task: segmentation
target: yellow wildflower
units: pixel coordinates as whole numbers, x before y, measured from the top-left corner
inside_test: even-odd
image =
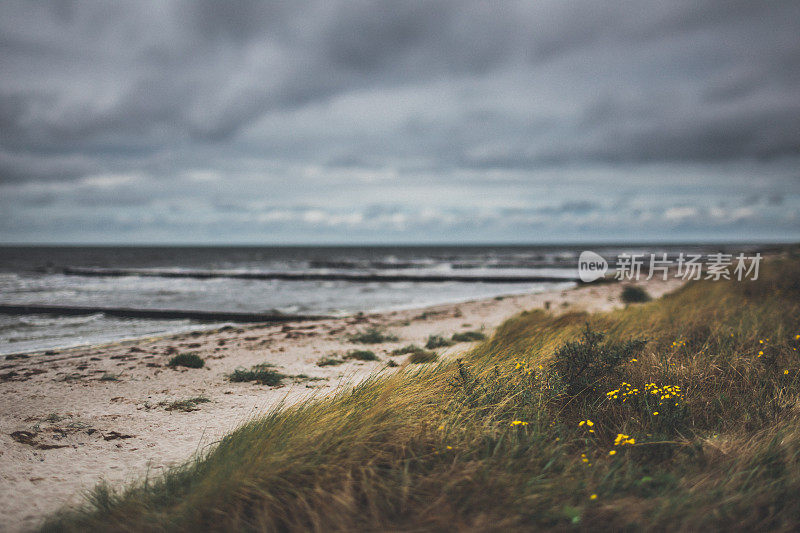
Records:
[[[597,494],[593,494],[590,496],[590,500],[596,500],[598,498]]]
[[[610,455],[608,456],[612,456],[616,454],[617,453],[616,450],[610,450],[608,454]]]
[[[625,434],[619,433],[615,439],[614,445],[616,446],[631,445],[635,444],[635,438],[630,437],[630,436]]]

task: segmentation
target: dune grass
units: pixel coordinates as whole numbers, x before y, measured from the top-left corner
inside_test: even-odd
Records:
[[[352,360],[365,361],[378,361],[379,357],[371,350],[350,350],[345,354],[344,359]]]
[[[409,355],[407,361],[412,364],[416,364],[432,362],[436,360],[438,356],[434,351],[427,350],[413,344],[410,344],[392,351],[390,355]]]
[[[290,377],[274,369],[274,365],[267,363],[262,363],[253,366],[249,369],[241,367],[235,369],[232,373],[227,375],[227,379],[231,382],[253,382],[264,385],[273,386],[277,386],[282,384],[284,379]]]
[[[426,349],[433,349],[451,346],[457,342],[447,339],[440,335],[430,335],[427,340],[425,346]]]
[[[428,363],[433,362],[437,360],[438,356],[436,352],[422,349],[420,349],[410,353],[407,359],[408,363],[413,364],[417,364]]]
[[[342,359],[335,355],[326,356],[319,359],[316,364],[320,367],[333,366],[337,366],[345,363],[344,359]]]
[[[454,333],[452,336],[452,341],[457,342],[472,342],[484,340],[486,338],[485,334],[480,331],[464,331],[466,332]]]
[[[662,299],[605,314],[526,312],[504,323],[494,335],[458,360],[408,368],[392,375],[371,379],[335,396],[275,410],[224,437],[213,450],[178,469],[115,492],[104,484],[95,489],[87,506],[53,517],[44,529],[61,531],[106,530],[460,530],[491,531],[582,528],[597,530],[795,530],[800,524],[800,358],[800,262],[786,260],[765,264],[757,282],[695,282]]]
[[[394,342],[398,340],[398,337],[392,334],[386,332],[380,328],[371,327],[364,330],[352,334],[347,337],[350,342],[362,344],[376,344],[388,342]]]
[[[621,292],[621,299],[625,304],[638,303],[643,303],[651,300],[650,295],[641,287],[633,285],[626,285]]]
[[[422,350],[424,349],[414,344],[410,344],[405,346],[395,349],[391,351],[391,355],[400,355],[411,354]]]
[[[184,353],[175,356],[170,359],[168,363],[168,367],[173,367],[202,368],[206,362],[198,355],[193,353]]]
[[[170,402],[163,402],[159,405],[164,405],[165,411],[175,411],[190,412],[199,410],[198,404],[207,403],[211,401],[210,399],[204,396],[198,396],[192,398]]]

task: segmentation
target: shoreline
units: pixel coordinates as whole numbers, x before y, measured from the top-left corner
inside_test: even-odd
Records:
[[[394,364],[402,365],[407,355],[391,355],[392,350],[412,343],[422,347],[429,335],[450,336],[457,332],[480,330],[489,335],[502,322],[525,309],[548,308],[554,313],[569,311],[602,311],[620,307],[619,294],[624,284],[610,283],[535,293],[519,294],[410,309],[331,318],[308,322],[230,326],[50,351],[2,361],[0,384],[5,400],[0,408],[0,522],[5,530],[28,530],[37,526],[42,518],[65,505],[80,503],[80,491],[91,488],[103,478],[115,486],[181,463],[245,421],[281,403],[290,404],[313,395],[323,395],[359,381]],[[238,368],[246,368],[268,362],[289,377],[281,387],[230,382],[224,377]],[[370,327],[376,327],[398,336],[398,341],[367,345],[351,343],[345,336]],[[380,359],[374,362],[348,361],[337,365],[317,366],[320,359],[355,349],[372,350]],[[194,352],[205,360],[205,368],[176,370],[165,365],[174,354]],[[658,281],[636,282],[656,298],[679,287],[681,280]],[[466,351],[474,344],[462,343],[436,350],[444,358]],[[183,410],[167,410],[173,403],[200,397],[210,400]]]
[[[90,348],[99,348],[123,342],[135,342],[142,340],[190,333],[194,331],[202,331],[218,329],[227,325],[277,324],[290,322],[317,321],[332,319],[342,319],[360,314],[372,315],[403,311],[418,310],[445,305],[456,305],[475,300],[475,298],[463,298],[454,300],[373,308],[369,310],[354,312],[333,312],[329,314],[293,314],[221,311],[185,311],[168,309],[108,308],[99,307],[61,306],[30,304],[0,304],[0,314],[15,314],[4,310],[35,309],[52,310],[52,316],[90,316],[94,314],[107,314],[105,316],[134,318],[134,315],[126,315],[126,311],[133,311],[136,316],[155,314],[159,315],[172,314],[169,318],[182,319],[184,315],[243,317],[248,319],[241,321],[219,319],[198,321],[181,327],[148,334],[124,336],[56,346],[6,352],[0,351],[0,370],[2,366],[1,360],[8,356],[31,355],[45,355],[49,352],[61,353],[67,350]],[[582,283],[570,281],[550,282],[555,286],[534,292],[528,291],[515,291],[499,293],[482,299],[523,295],[568,290],[581,286]],[[59,313],[60,309],[67,309],[66,313]],[[114,311],[122,311],[122,314],[115,315]],[[17,316],[24,316],[32,313],[27,312]],[[264,320],[256,320],[257,316]],[[175,313],[183,315],[178,317]]]

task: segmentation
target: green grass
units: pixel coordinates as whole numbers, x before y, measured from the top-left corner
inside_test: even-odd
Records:
[[[438,356],[435,352],[421,349],[414,352],[409,355],[408,360],[409,363],[414,364],[429,363],[437,360]]]
[[[651,299],[650,295],[646,291],[646,290],[640,287],[631,285],[626,285],[621,292],[621,299],[625,304],[636,303],[642,303],[650,301]]]
[[[365,330],[352,334],[347,337],[350,342],[362,344],[376,344],[388,342],[394,342],[398,340],[396,336],[385,332],[379,328],[368,328]]]
[[[391,355],[403,355],[417,352],[424,349],[414,344],[410,344],[391,351]]]
[[[227,379],[232,382],[257,382],[255,383],[271,386],[277,386],[282,384],[283,380],[289,376],[274,370],[274,365],[267,363],[253,365],[250,369],[242,368],[236,368],[232,373],[227,376]]]
[[[488,339],[456,361],[445,361],[373,378],[336,395],[277,409],[223,437],[213,449],[182,466],[117,491],[104,484],[95,489],[85,507],[53,517],[44,529],[65,531],[104,530],[438,531],[623,530],[796,531],[800,523],[800,321],[800,261],[775,261],[763,264],[758,282],[695,282],[662,299],[604,314],[527,312],[508,320]],[[580,357],[572,366],[565,359]]]
[[[426,350],[416,345],[411,344],[395,350],[390,353],[393,355],[401,355],[410,354],[408,358],[408,362],[414,364],[425,363],[435,361],[438,357],[436,353],[432,351]]]
[[[362,361],[378,361],[379,359],[377,355],[373,351],[367,350],[351,350],[345,355],[344,359],[352,359]]]
[[[331,366],[342,365],[345,361],[336,357],[331,356],[327,356],[318,360],[316,364],[320,367]]]
[[[457,342],[472,342],[485,340],[486,336],[485,334],[479,331],[464,331],[466,332],[456,333],[452,335],[452,341]]]
[[[174,356],[170,359],[167,366],[176,367],[180,366],[190,368],[202,368],[205,364],[203,359],[196,354],[190,353],[185,353]]]
[[[447,339],[440,335],[430,335],[427,340],[425,346],[426,349],[434,349],[444,347],[452,346],[455,342]]]
[[[189,399],[170,402],[165,402],[164,405],[165,410],[170,411],[177,411],[190,412],[200,409],[196,406],[202,403],[206,403],[212,401],[208,398],[203,396],[199,396]]]

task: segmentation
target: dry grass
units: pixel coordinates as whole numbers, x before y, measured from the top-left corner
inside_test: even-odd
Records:
[[[796,530],[800,524],[800,430],[798,412],[800,396],[800,261],[784,261],[765,264],[758,282],[699,282],[663,299],[604,314],[567,314],[556,317],[541,311],[525,313],[508,321],[488,340],[457,361],[409,368],[392,376],[372,379],[332,398],[276,410],[228,435],[211,452],[161,477],[115,492],[106,486],[97,487],[85,508],[52,518],[47,530],[340,530],[562,530],[572,528],[626,530]],[[574,352],[603,354],[603,364],[582,386],[558,358]],[[591,331],[607,334],[595,344],[579,344],[587,322]],[[639,388],[624,402],[607,392]],[[662,400],[667,386],[681,388],[678,395]],[[625,343],[633,339],[646,339],[644,349]],[[641,392],[651,383],[662,393]]]

